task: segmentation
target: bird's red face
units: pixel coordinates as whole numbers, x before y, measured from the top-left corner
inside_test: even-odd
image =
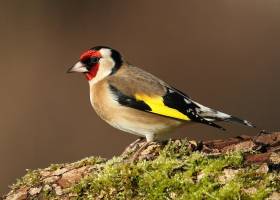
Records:
[[[98,82],[100,80],[114,73],[119,69],[122,64],[122,58],[119,52],[108,47],[101,46],[97,46],[88,50],[81,54],[79,61],[72,67],[68,70],[69,73],[74,72],[84,73],[86,77],[86,79],[92,83]]]
[[[100,52],[98,51],[93,50],[89,50],[85,52],[80,56],[80,62],[86,65],[86,67],[88,71],[86,72],[85,73],[87,80],[89,80],[93,79],[96,75],[98,71],[99,67],[99,61],[101,57],[102,57]]]
[[[75,64],[72,68],[68,70],[69,73],[73,72],[77,72],[84,73],[87,79],[88,80],[92,80],[96,75],[99,69],[99,61],[102,56],[100,52],[97,50],[88,50],[81,54],[79,62]]]

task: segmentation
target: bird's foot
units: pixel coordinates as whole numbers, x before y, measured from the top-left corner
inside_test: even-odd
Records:
[[[137,149],[137,145],[145,139],[146,138],[139,138],[132,143],[128,145],[122,153],[121,155],[123,156],[128,154],[130,152],[135,150],[133,149]]]
[[[133,163],[138,159],[139,159],[139,157],[143,151],[144,150],[151,144],[153,143],[151,142],[147,142],[141,146],[132,156],[129,160],[132,164]]]

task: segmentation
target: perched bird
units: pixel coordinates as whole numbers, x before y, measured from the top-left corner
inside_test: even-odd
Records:
[[[233,116],[207,107],[200,104],[193,100],[187,95],[171,86],[155,76],[139,68],[128,63],[117,50],[103,46],[97,46],[82,53],[79,61],[67,72],[78,72],[83,73],[88,81],[90,89],[90,99],[92,106],[100,117],[112,126],[123,131],[137,135],[146,138],[148,143],[161,138],[172,132],[176,127],[193,122],[204,124],[224,130],[226,130],[214,122],[218,121],[235,122],[248,126],[253,127],[251,123]]]

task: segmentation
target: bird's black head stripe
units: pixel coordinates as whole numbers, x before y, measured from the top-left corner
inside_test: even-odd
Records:
[[[109,49],[113,49],[107,46],[103,46],[99,45],[101,46],[96,46],[91,48],[90,50],[98,51],[103,48]]]
[[[115,64],[110,75],[114,74],[115,73],[119,70],[123,63],[123,60],[121,55],[118,51],[111,49],[112,54],[111,55],[112,59],[114,60]]]
[[[114,60],[115,64],[113,68],[111,73],[109,74],[111,75],[115,73],[119,70],[123,63],[123,60],[121,55],[118,51],[107,46],[97,46],[92,48],[91,49],[91,50],[98,51],[103,48],[108,49],[110,49],[112,54],[111,55],[112,59]]]

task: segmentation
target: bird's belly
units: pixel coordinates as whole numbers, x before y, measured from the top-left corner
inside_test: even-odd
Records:
[[[136,110],[136,109],[124,107],[125,106],[118,105],[118,108],[111,107],[110,116],[106,115],[99,109],[95,109],[99,116],[112,126],[120,130],[137,135],[142,137],[151,138],[151,140],[160,138],[170,132],[177,127],[182,124],[182,122],[171,118],[165,117],[150,113]]]

